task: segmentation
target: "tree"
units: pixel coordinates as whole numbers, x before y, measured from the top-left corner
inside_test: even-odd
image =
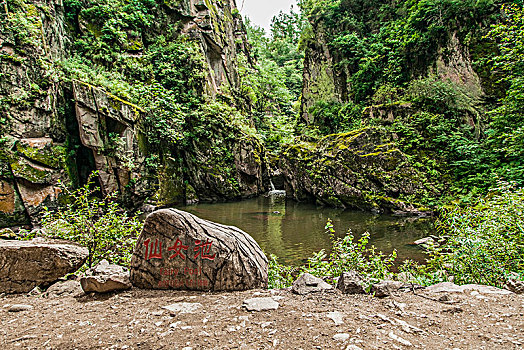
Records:
[[[495,150],[500,153],[502,166],[501,173],[506,179],[517,181],[520,185],[524,184],[524,12],[521,4],[503,5],[504,18],[503,22],[494,26],[487,36],[498,43],[499,54],[493,58],[493,72],[502,77],[498,83],[508,87],[506,93],[500,102],[499,107],[490,112],[492,119],[491,123],[490,138]]]
[[[57,210],[50,210],[46,208],[42,221],[42,226],[47,236],[75,241],[88,248],[89,254],[87,265],[90,267],[105,258],[113,263],[127,265],[131,256],[137,237],[141,230],[142,224],[136,216],[129,216],[126,211],[122,209],[116,201],[116,193],[111,194],[102,199],[95,196],[99,191],[92,180],[96,173],[90,175],[88,183],[76,190],[71,190],[64,186],[63,189],[67,203]]]

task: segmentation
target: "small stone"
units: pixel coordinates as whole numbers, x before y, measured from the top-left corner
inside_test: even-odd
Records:
[[[71,280],[61,281],[54,284],[46,290],[45,296],[50,297],[55,297],[74,296],[83,295],[84,293],[82,289],[81,285],[79,281]]]
[[[402,344],[402,345],[409,346],[409,347],[413,346],[412,343],[407,340],[404,339],[396,335],[392,332],[391,331],[388,335],[390,338]]]
[[[350,335],[346,333],[340,333],[333,336],[333,338],[334,340],[343,342],[347,341],[350,337]]]
[[[95,292],[98,293],[105,293],[130,289],[132,286],[129,277],[129,270],[126,268],[115,264],[111,264],[106,260],[102,260],[94,267],[88,270],[80,280],[81,286],[85,293]]]
[[[520,281],[516,275],[514,278],[510,278],[507,283],[506,286],[507,289],[514,293],[519,294],[524,294],[524,281],[521,280]]]
[[[192,303],[180,302],[182,303],[177,303],[162,307],[165,309],[169,311],[173,315],[178,313],[179,314],[189,313],[190,314],[194,313],[204,306],[201,305],[203,304],[197,303]]]
[[[356,271],[352,271],[348,272],[344,272],[340,277],[337,284],[336,288],[342,291],[342,293],[349,294],[365,294],[364,284],[361,278]]]
[[[441,283],[427,287],[426,290],[430,292],[436,293],[440,293],[444,292],[449,293],[459,293],[469,291],[467,290],[475,291],[482,294],[487,294],[510,295],[514,293],[510,291],[490,286],[479,285],[475,284],[471,284],[460,286],[450,282],[443,282]]]
[[[383,281],[376,284],[372,284],[371,291],[376,297],[381,298],[387,297],[391,295],[391,291],[389,286],[390,285],[384,282],[386,281]]]
[[[446,294],[442,296],[438,299],[440,302],[450,302],[451,300],[450,296],[448,294]]]
[[[42,294],[42,291],[40,287],[37,286],[31,290],[28,294],[30,296],[36,296]]]
[[[293,284],[292,288],[292,292],[296,294],[303,295],[316,292],[320,292],[334,289],[332,286],[321,279],[314,276],[308,273],[305,273],[299,277]]]
[[[34,308],[32,305],[20,304],[16,304],[9,307],[8,312],[20,312],[32,310]]]
[[[350,346],[349,344],[347,348],[346,346],[346,350],[361,350],[363,349],[355,345],[351,344]]]
[[[263,311],[274,310],[278,309],[279,305],[279,303],[269,297],[264,297],[266,298],[253,298],[244,300],[243,305],[248,311]]]
[[[337,311],[333,312],[330,312],[326,314],[326,317],[329,318],[334,321],[335,325],[340,325],[344,324],[343,317],[344,319],[344,314],[341,313]]]

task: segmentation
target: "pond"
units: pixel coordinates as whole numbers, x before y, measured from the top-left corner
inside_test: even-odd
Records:
[[[371,213],[359,211],[346,211],[339,209],[319,207],[312,204],[298,203],[279,197],[260,197],[253,199],[237,202],[213,204],[201,204],[178,208],[187,211],[201,218],[227,225],[236,226],[248,233],[256,240],[267,255],[274,254],[279,257],[279,262],[287,264],[301,265],[314,253],[323,249],[330,250],[331,244],[329,235],[325,233],[325,226],[328,219],[332,219],[337,237],[344,237],[349,228],[357,239],[366,231],[370,233],[370,243],[385,253],[389,253],[396,249],[398,254],[398,261],[409,259],[424,261],[425,256],[421,249],[410,244],[416,240],[435,233],[432,219],[404,218],[387,215],[378,215]]]

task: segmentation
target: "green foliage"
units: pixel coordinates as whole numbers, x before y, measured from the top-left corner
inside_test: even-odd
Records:
[[[339,277],[343,272],[352,271],[356,271],[364,277],[369,287],[374,283],[386,279],[391,276],[391,269],[396,258],[396,250],[388,256],[376,251],[374,246],[368,247],[369,239],[369,233],[364,234],[357,242],[349,230],[345,237],[341,239],[336,239],[332,223],[329,220],[326,226],[326,234],[329,234],[333,243],[333,248],[329,255],[323,250],[315,254],[308,261],[308,265],[303,270],[319,277],[326,278],[329,282],[333,282],[334,278]]]
[[[406,88],[412,81],[427,75],[430,70],[436,68],[436,60],[441,56],[447,60],[447,47],[454,34],[464,46],[477,44],[479,40],[487,31],[487,23],[493,23],[498,15],[497,1],[485,0],[422,0],[388,1],[344,0],[338,1],[304,0],[299,3],[311,24],[316,35],[306,40],[309,49],[317,52],[326,48],[319,48],[319,42],[325,42],[333,61],[333,70],[337,73],[335,78],[344,102],[351,101],[357,105],[365,106],[374,103],[380,104],[397,102],[399,95],[397,90]],[[316,118],[315,122],[320,122],[321,118]],[[326,99],[323,95],[318,98]]]
[[[350,102],[343,104],[337,101],[328,101],[319,100],[309,109],[309,113],[318,121],[316,124],[319,130],[322,134],[328,134],[357,128],[361,121],[361,107]]]
[[[326,232],[331,238],[333,245],[331,253],[327,254],[324,249],[313,255],[308,261],[307,265],[302,267],[297,267],[285,266],[278,263],[277,259],[274,255],[270,256],[268,273],[269,277],[269,288],[283,288],[291,286],[296,277],[304,272],[310,273],[325,280],[330,283],[334,283],[334,279],[340,276],[343,272],[356,271],[363,277],[367,284],[368,292],[372,284],[393,276],[391,271],[396,257],[396,251],[386,257],[382,252],[377,252],[374,246],[368,247],[369,239],[369,233],[365,233],[357,242],[350,231],[343,239],[335,238],[335,232],[331,220],[326,223]]]
[[[17,44],[21,46],[28,45],[38,46],[42,44],[43,32],[43,27],[42,20],[40,16],[39,10],[34,3],[23,1],[25,0],[11,0],[6,2],[6,6],[9,10],[4,21],[4,17],[3,15],[0,23],[3,27],[5,24],[5,29],[13,33]]]
[[[266,142],[266,146],[271,150],[277,150],[281,144],[291,141],[293,137],[294,121],[297,110],[302,89],[302,82],[303,52],[298,49],[300,34],[306,24],[305,19],[300,12],[295,12],[292,7],[290,14],[282,13],[272,19],[271,37],[267,37],[263,29],[255,26],[246,17],[246,28],[253,55],[256,60],[254,65],[250,65],[247,57],[240,61],[240,72],[243,77],[239,95],[247,98],[246,104],[252,107],[249,112],[253,115],[254,125]]]
[[[277,289],[286,288],[292,285],[296,274],[299,269],[291,266],[287,266],[279,264],[276,255],[271,254],[269,258],[268,275],[268,289]]]
[[[88,183],[74,191],[63,186],[66,204],[56,210],[45,209],[42,220],[42,226],[46,235],[50,237],[75,241],[88,248],[89,255],[87,264],[89,268],[103,259],[118,264],[127,265],[138,236],[143,225],[136,216],[131,216],[119,206],[116,200],[116,194],[111,194],[101,199],[95,195],[101,190],[93,185],[92,177],[97,174],[93,172]]]
[[[492,119],[488,133],[492,149],[496,152],[501,163],[501,169],[497,172],[506,179],[515,181],[521,185],[524,184],[524,65],[524,11],[521,4],[517,5],[504,5],[503,10],[505,15],[504,22],[493,26],[487,37],[496,42],[500,53],[493,58],[492,70],[500,77],[498,83],[508,87],[500,105],[489,113]]]
[[[155,0],[134,0],[130,1],[118,0],[103,1],[97,0],[89,0],[81,5],[75,0],[65,1],[66,15],[73,23],[74,27],[78,28],[82,24],[82,33],[74,43],[77,52],[104,66],[111,66],[115,64],[121,64],[126,57],[122,54],[126,51],[140,51],[142,47],[141,29],[149,28],[152,24],[158,4]]]
[[[478,199],[474,206],[464,208],[455,207],[443,212],[440,221],[440,232],[443,239],[442,244],[434,249],[430,267],[435,271],[446,271],[447,276],[453,276],[455,283],[461,284],[474,283],[503,287],[509,276],[514,273],[524,277],[524,189],[517,189],[503,182],[498,188],[491,190],[487,196]]]

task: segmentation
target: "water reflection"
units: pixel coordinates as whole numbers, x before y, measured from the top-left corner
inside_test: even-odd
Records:
[[[417,248],[409,245],[414,241],[434,233],[432,222],[426,219],[400,218],[387,215],[378,215],[357,211],[346,211],[330,208],[319,208],[311,204],[299,203],[288,201],[281,197],[261,197],[240,202],[213,204],[201,204],[179,208],[188,211],[202,218],[228,225],[236,226],[249,233],[260,245],[267,254],[274,254],[278,256],[281,262],[288,264],[301,264],[314,253],[322,249],[330,250],[331,244],[330,239],[324,229],[327,220],[331,218],[338,237],[343,237],[349,228],[358,239],[367,230],[371,235],[370,242],[385,253],[389,253],[396,248],[400,260],[409,259],[422,261],[425,255]]]

